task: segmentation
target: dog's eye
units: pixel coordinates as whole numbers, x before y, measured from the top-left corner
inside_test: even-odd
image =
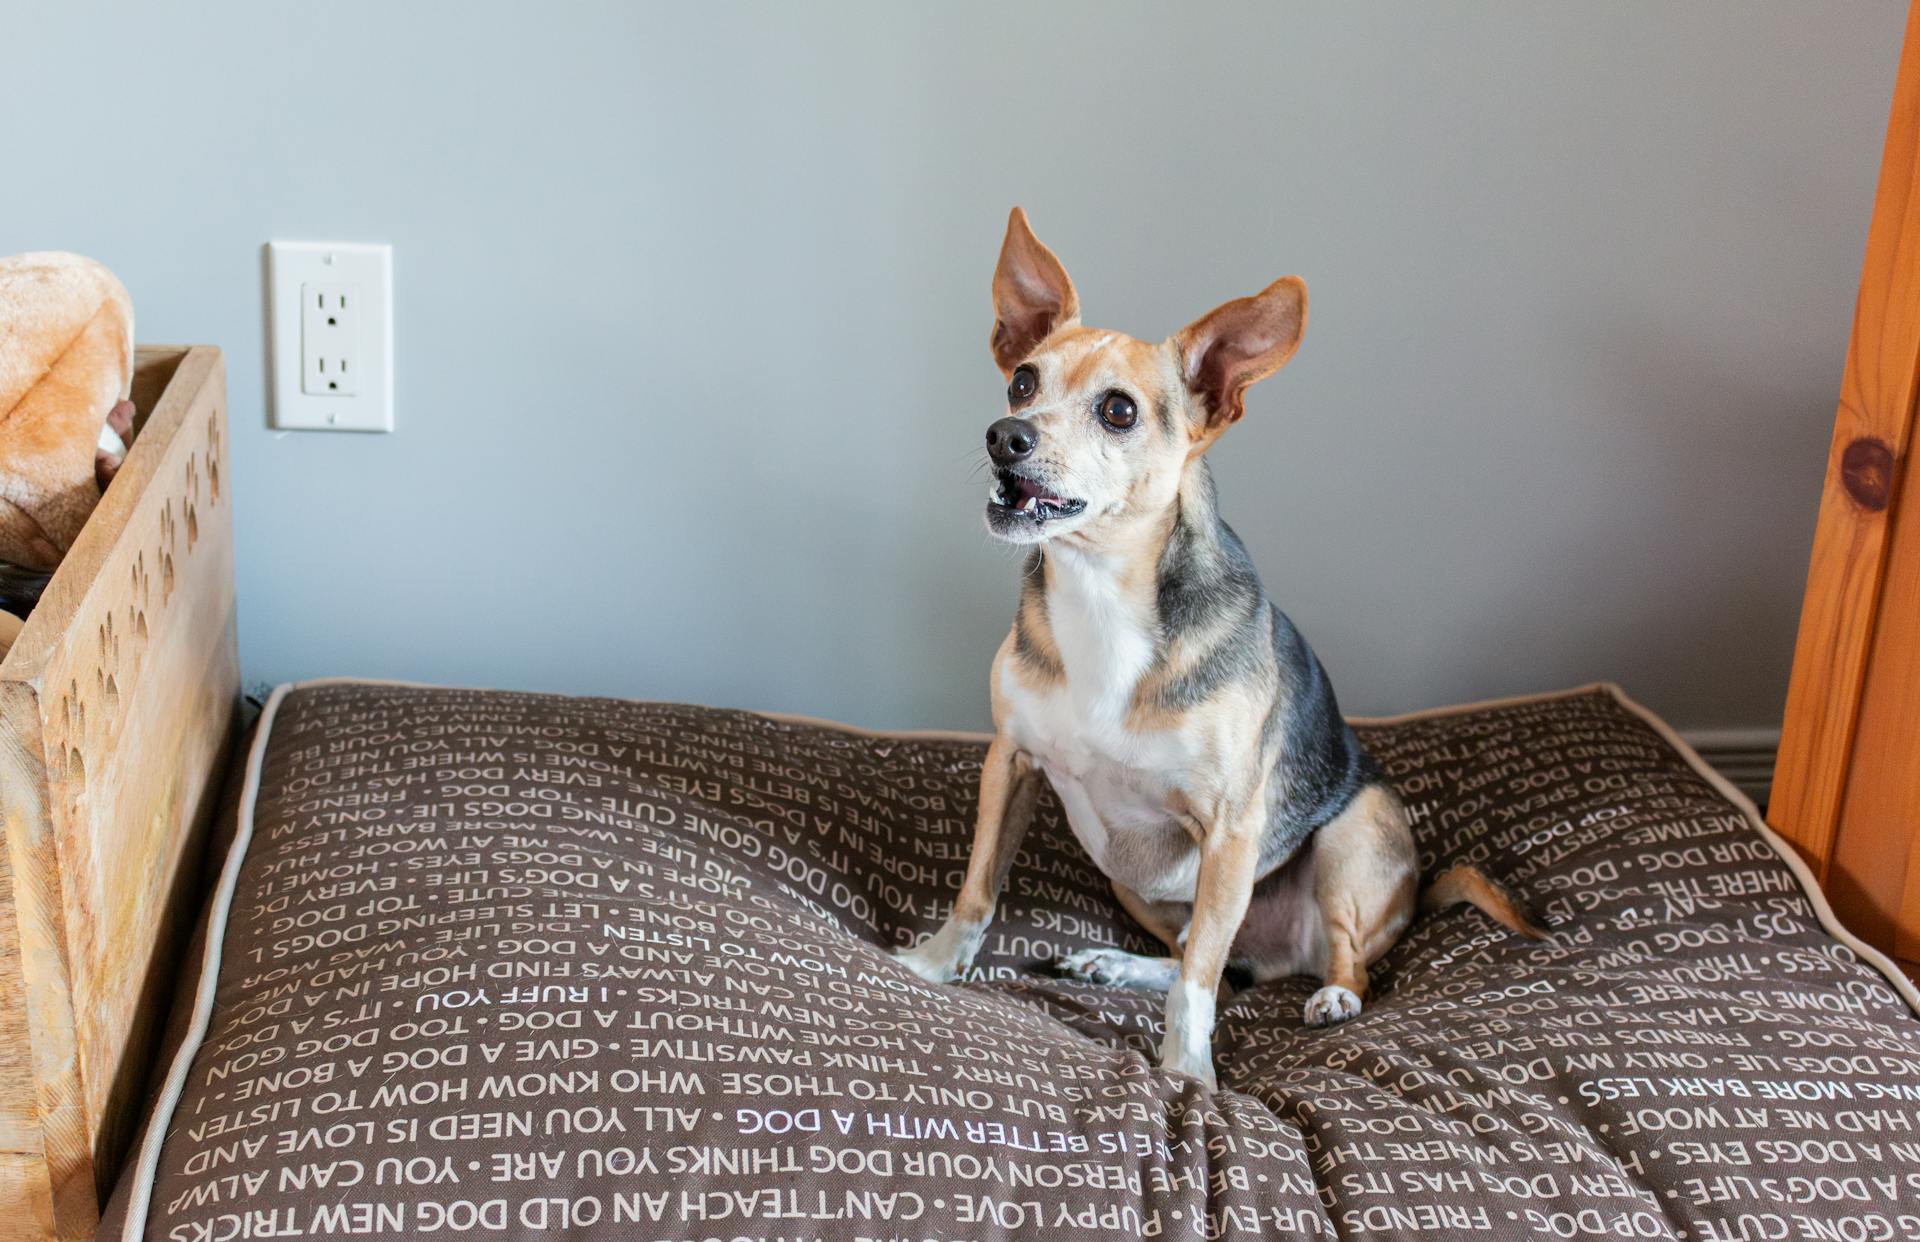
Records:
[[[1137,419],[1137,408],[1134,400],[1125,394],[1117,391],[1110,391],[1101,398],[1096,408],[1100,419],[1111,428],[1122,430],[1133,427]]]
[[[1037,390],[1037,375],[1031,366],[1024,365],[1016,369],[1011,379],[1007,390],[1009,402],[1020,402],[1032,398]]]

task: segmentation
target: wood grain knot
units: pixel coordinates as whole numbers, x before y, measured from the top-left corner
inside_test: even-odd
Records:
[[[1885,510],[1889,503],[1894,474],[1894,457],[1891,447],[1882,440],[1871,437],[1861,437],[1850,442],[1843,451],[1840,466],[1841,477],[1846,490],[1853,500],[1867,510],[1877,512]]]

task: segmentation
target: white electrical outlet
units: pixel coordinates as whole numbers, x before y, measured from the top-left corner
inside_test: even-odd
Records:
[[[272,242],[268,244],[274,410],[273,425],[281,429],[393,431],[391,247],[383,244]]]
[[[302,315],[301,335],[302,393],[319,396],[353,396],[359,371],[358,323],[359,305],[363,295],[357,286],[348,284],[302,284],[301,289]]]

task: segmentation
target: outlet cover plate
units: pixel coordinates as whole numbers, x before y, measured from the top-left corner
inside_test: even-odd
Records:
[[[391,246],[384,244],[273,241],[268,243],[268,293],[272,363],[272,425],[278,429],[382,432],[393,431]],[[324,292],[336,300],[342,290],[349,294],[347,331],[326,332],[326,316],[307,315],[304,295]],[[351,383],[329,393],[313,382],[323,356],[337,365],[341,349],[351,360]]]

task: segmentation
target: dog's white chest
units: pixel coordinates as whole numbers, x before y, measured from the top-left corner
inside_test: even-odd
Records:
[[[1152,900],[1192,901],[1200,853],[1184,825],[1169,809],[1170,795],[1184,787],[1190,757],[1176,739],[1140,735],[1082,717],[1065,687],[1044,694],[1021,692],[1008,697],[1007,734],[1034,758],[1057,794],[1071,828],[1101,872]]]
[[[1035,690],[1004,665],[1000,688],[1005,714],[1001,726],[1015,744],[1034,757],[1056,791],[1072,830],[1102,872],[1151,900],[1192,901],[1200,851],[1183,823],[1170,810],[1171,795],[1184,790],[1197,755],[1192,741],[1180,730],[1139,732],[1127,724],[1134,688],[1153,660],[1153,647],[1144,627],[1117,596],[1102,596],[1100,583],[1057,578],[1049,617],[1067,675],[1065,681]]]

